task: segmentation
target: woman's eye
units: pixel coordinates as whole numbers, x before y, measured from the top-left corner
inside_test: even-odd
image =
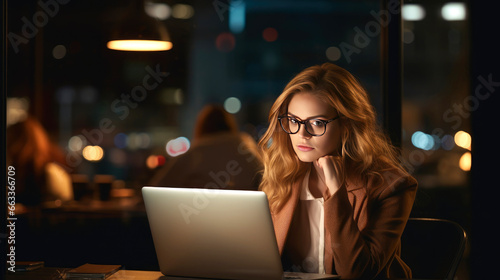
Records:
[[[311,125],[316,126],[322,126],[323,124],[324,123],[319,120],[313,120],[309,123],[311,123]]]
[[[290,122],[294,124],[298,123],[298,120],[294,118],[290,118]]]

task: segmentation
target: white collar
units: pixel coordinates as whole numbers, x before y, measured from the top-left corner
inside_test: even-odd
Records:
[[[319,198],[314,197],[311,193],[309,188],[309,184],[310,170],[305,174],[304,179],[301,188],[300,198],[298,199],[303,200],[318,200],[322,201],[324,199],[323,197]]]

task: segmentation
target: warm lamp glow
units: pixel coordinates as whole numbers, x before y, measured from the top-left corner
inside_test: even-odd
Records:
[[[167,41],[147,40],[115,40],[107,42],[107,46],[109,49],[127,51],[164,51],[169,50],[173,47],[172,43]]]

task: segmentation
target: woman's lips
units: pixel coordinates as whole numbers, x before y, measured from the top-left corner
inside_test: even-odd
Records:
[[[301,151],[306,152],[313,150],[314,148],[308,146],[302,145],[297,145],[297,149]]]

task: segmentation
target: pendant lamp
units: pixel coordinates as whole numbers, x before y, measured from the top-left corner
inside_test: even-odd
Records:
[[[165,26],[157,19],[146,14],[143,0],[137,0],[118,25],[112,32],[110,41],[108,41],[107,46],[109,49],[125,51],[165,51],[171,49],[173,46],[168,32]]]

